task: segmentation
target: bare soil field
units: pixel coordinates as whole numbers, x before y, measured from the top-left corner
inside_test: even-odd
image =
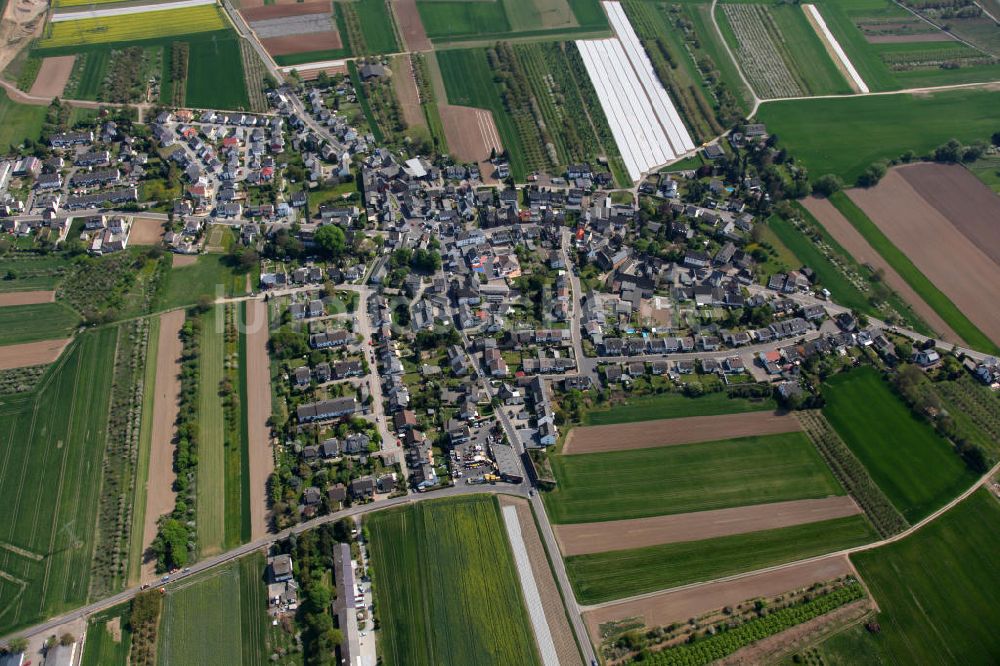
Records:
[[[198,259],[198,255],[182,254],[178,254],[174,253],[172,261],[172,267],[177,268],[195,264]]]
[[[0,307],[7,306],[26,305],[55,302],[55,291],[47,290],[35,290],[33,291],[9,292],[0,293]]]
[[[76,56],[69,55],[44,58],[35,80],[29,92],[30,95],[42,97],[52,97],[61,96],[70,76]]]
[[[133,223],[129,239],[130,243],[134,245],[156,245],[161,242],[163,235],[163,221],[155,219],[137,216],[133,219]]]
[[[557,525],[552,526],[564,556],[570,556],[630,549],[672,543],[693,541],[779,528],[839,518],[859,514],[861,510],[850,496],[835,496],[825,498],[788,501],[656,517],[603,522]]]
[[[826,199],[807,197],[800,202],[823,226],[844,249],[848,253],[859,263],[869,265],[884,272],[885,283],[893,290],[900,294],[905,301],[910,304],[918,316],[924,320],[943,340],[954,343],[963,343],[960,337],[882,257],[839,211]]]
[[[634,617],[640,617],[648,627],[666,626],[674,622],[681,622],[727,606],[734,606],[744,601],[760,597],[768,597],[808,586],[816,582],[831,580],[854,572],[846,556],[838,555],[807,563],[795,565],[764,573],[745,575],[731,580],[707,584],[672,592],[655,593],[632,600],[613,602],[586,610],[583,616],[591,637],[596,644],[600,644],[600,625],[610,621],[619,621]]]
[[[73,338],[49,340],[20,344],[0,346],[0,370],[24,367],[51,363],[55,361]]]
[[[927,32],[911,34],[866,35],[865,37],[868,42],[873,44],[886,43],[902,43],[933,42],[952,41],[953,39],[950,35],[941,31],[936,31],[932,32]]]
[[[560,664],[581,664],[581,657],[565,612],[561,597],[552,572],[528,502],[524,499],[503,495],[499,495],[500,506],[515,506],[522,536],[531,564],[532,573],[541,598],[545,616],[556,650]]]
[[[454,157],[463,162],[477,162],[488,160],[492,149],[500,153],[503,149],[491,112],[483,109],[445,104],[441,103],[439,108],[449,148]]]
[[[409,56],[403,55],[392,59],[392,80],[402,112],[404,120],[409,127],[426,127],[426,122],[420,102],[420,97],[413,74],[412,66]]]
[[[262,39],[261,43],[267,52],[273,56],[343,48],[339,32],[332,30],[331,31],[292,35]]]
[[[431,42],[427,36],[419,14],[415,0],[393,0],[390,4],[395,14],[404,44],[407,51],[429,51],[433,48]]]
[[[247,333],[247,364],[246,373],[248,408],[248,430],[250,479],[249,483],[252,539],[257,539],[266,535],[269,529],[270,520],[266,492],[267,480],[274,468],[274,459],[270,441],[270,431],[267,422],[271,415],[270,367],[267,348],[268,338],[267,305],[261,301],[251,300],[246,303]]]
[[[922,273],[932,282],[981,330],[995,342],[1000,343],[1000,309],[992,305],[1000,301],[1000,266],[966,236],[944,215],[933,206],[903,177],[901,170],[893,169],[873,189],[849,189],[848,195],[898,248],[908,256]],[[988,212],[955,206],[967,216],[977,216]]]
[[[330,15],[331,7],[329,2],[301,2],[303,3],[262,5],[242,9],[241,13],[248,22],[312,14],[323,14]]]
[[[169,512],[174,508],[175,496],[173,485],[176,476],[173,470],[174,436],[179,405],[181,356],[182,346],[179,334],[185,318],[184,311],[179,310],[161,314],[157,354],[157,363],[154,395],[152,436],[147,487],[147,501],[143,529],[143,559],[141,579],[145,583],[156,579],[155,559],[145,556],[157,533],[157,522],[160,516]]]
[[[919,193],[924,200],[950,221],[953,226],[996,263],[1000,264],[1000,197],[966,168],[956,165],[922,163],[898,168],[899,173],[908,184]]]
[[[690,417],[597,426],[574,427],[569,433],[562,451],[564,455],[617,451],[694,443],[760,435],[767,435],[791,432],[801,429],[799,422],[791,415],[764,411],[727,415]]]

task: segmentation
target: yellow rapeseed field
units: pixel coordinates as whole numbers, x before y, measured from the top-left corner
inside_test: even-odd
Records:
[[[226,24],[217,6],[213,5],[205,5],[195,7],[66,21],[50,24],[47,34],[39,43],[39,49],[113,42],[134,41],[224,29]]]

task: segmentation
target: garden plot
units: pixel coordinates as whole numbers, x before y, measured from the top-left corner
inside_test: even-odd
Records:
[[[723,11],[737,42],[736,55],[740,66],[758,95],[763,98],[802,97],[805,93],[782,56],[779,46],[775,40],[777,29],[768,8],[760,5],[742,4],[725,4]]]
[[[597,92],[598,97],[630,176],[634,181],[654,167],[665,164],[694,149],[693,141],[652,66],[619,2],[603,2],[617,37],[605,40],[584,40],[576,42],[588,74]]]

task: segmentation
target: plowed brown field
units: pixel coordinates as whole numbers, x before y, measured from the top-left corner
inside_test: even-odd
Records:
[[[54,362],[73,338],[63,339],[49,340],[20,344],[0,346],[0,370],[47,364]]]
[[[605,452],[694,443],[750,436],[778,434],[801,430],[798,420],[789,415],[763,411],[738,414],[667,419],[610,425],[579,427],[573,428],[569,433],[562,451],[563,455]]]
[[[75,55],[69,55],[44,58],[35,80],[29,92],[30,95],[41,97],[56,97],[61,96],[71,74],[76,57]]]
[[[394,0],[391,4],[392,8],[395,13],[405,46],[408,51],[429,51],[433,48],[423,26],[415,0]]]
[[[339,32],[331,30],[331,31],[291,35],[262,39],[261,43],[270,55],[284,55],[342,48],[342,44]]]
[[[55,292],[50,290],[33,290],[32,291],[10,292],[0,293],[0,307],[7,306],[22,305],[26,305],[55,302]]]
[[[246,303],[246,341],[247,363],[246,374],[248,406],[248,430],[250,482],[250,501],[252,538],[257,539],[266,535],[270,524],[266,488],[268,479],[274,468],[274,460],[270,440],[270,430],[267,424],[271,414],[270,367],[267,348],[268,337],[267,306],[262,301],[252,300]]]
[[[157,219],[141,217],[136,217],[133,221],[129,242],[134,245],[155,245],[159,244],[163,236],[163,222]]]

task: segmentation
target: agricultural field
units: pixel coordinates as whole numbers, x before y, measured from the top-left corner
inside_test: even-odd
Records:
[[[0,145],[7,146],[20,146],[27,139],[37,141],[40,137],[46,114],[46,107],[20,104],[13,101],[9,98],[5,90],[0,90]]]
[[[708,416],[776,409],[777,404],[772,400],[753,400],[742,398],[731,398],[724,392],[712,392],[696,398],[687,397],[680,393],[671,392],[658,395],[628,398],[623,402],[618,402],[605,409],[591,409],[586,412],[583,419],[583,425],[604,425],[690,416]]]
[[[79,316],[64,304],[56,302],[25,305],[9,305],[0,307],[0,345],[13,344],[68,337],[80,322]]]
[[[37,45],[38,49],[53,49],[65,47],[117,42],[132,42],[205,32],[211,32],[225,29],[227,25],[218,7],[214,5],[203,5],[195,7],[94,18],[79,19],[49,24],[44,35]]]
[[[828,664],[862,663],[986,663],[988,656],[1000,653],[1000,640],[995,630],[997,619],[993,593],[1000,584],[1000,570],[996,565],[996,553],[1000,545],[1000,506],[994,496],[981,489],[920,531],[896,543],[852,556],[852,560],[881,610],[875,619],[882,627],[878,634],[868,633],[860,626],[831,638],[819,646],[818,652]]]
[[[830,201],[871,246],[942,321],[965,343],[979,349],[995,352],[998,348],[995,341],[973,322],[941,289],[925,275],[909,256],[892,241],[866,214],[852,199],[842,192],[830,196]],[[945,222],[935,229],[935,235],[948,231],[951,226]],[[978,320],[991,325],[991,320],[981,318],[992,313],[974,312]],[[907,202],[911,205],[919,205],[920,197],[914,195],[914,201]],[[962,296],[968,295],[952,290],[954,294]],[[996,267],[987,265],[990,272]],[[899,234],[894,237],[899,241]],[[949,230],[954,233],[954,227]]]
[[[69,267],[63,257],[48,255],[50,256],[29,255],[0,258],[0,293],[5,293],[22,291],[51,290],[55,288]]]
[[[462,2],[454,0],[417,0],[417,7],[428,38],[438,44],[472,41],[485,42],[502,38],[550,36],[554,39],[574,35],[608,31],[607,19],[597,0],[486,0],[482,2]]]
[[[233,31],[227,31],[208,39],[193,39],[189,42],[189,63],[194,63],[195,67],[189,67],[186,80],[185,103],[191,107],[208,106],[230,110],[248,109],[250,105],[240,50],[241,39]],[[207,68],[203,63],[213,63]]]
[[[567,572],[580,603],[593,604],[755,570],[807,558],[874,541],[878,537],[863,515],[698,541],[682,542],[630,550],[566,557]]]
[[[81,666],[127,666],[132,634],[128,623],[130,612],[130,605],[126,603],[94,615],[89,619],[81,662]]]
[[[720,25],[744,72],[759,96],[765,99],[852,92],[850,87],[833,62],[799,5],[763,5],[739,3],[722,5],[719,13]]]
[[[638,518],[843,494],[842,490],[807,437],[800,432],[742,438],[628,451],[549,457],[559,486],[544,495],[547,510],[554,523],[575,523]],[[749,476],[746,470],[756,470]]]
[[[219,254],[198,255],[197,261],[193,264],[172,268],[165,277],[165,285],[156,306],[157,310],[171,309],[195,304],[203,297],[238,296],[246,293],[246,274],[239,271],[228,265],[227,256]]]
[[[3,444],[4,464],[0,471],[0,497],[7,518],[0,539],[6,546],[0,553],[0,632],[5,633],[83,604],[88,600],[94,549],[101,547],[95,533],[115,351],[118,331],[111,327],[87,332],[78,337],[33,391],[5,398],[0,408],[0,440]]]
[[[835,376],[824,384],[823,393],[826,403],[823,413],[837,432],[867,469],[871,476],[893,504],[909,522],[916,522],[959,494],[973,482],[974,478],[948,443],[934,432],[929,425],[917,419],[873,368],[864,367]]]
[[[386,0],[357,0],[348,4],[356,13],[359,21],[363,43],[359,44],[352,40],[351,47],[354,55],[362,55],[396,53],[401,50],[394,27],[394,22]]]
[[[429,501],[371,514],[365,521],[371,556],[371,573],[380,622],[379,653],[386,666],[450,663],[483,664],[536,664],[540,662],[518,582],[511,549],[506,537],[496,498],[473,495],[467,498]]]
[[[756,118],[767,125],[769,131],[780,136],[782,145],[806,168],[814,179],[829,173],[837,174],[847,183],[854,183],[865,169],[875,161],[895,159],[910,149],[920,156],[953,138],[966,144],[987,139],[996,129],[996,109],[1000,102],[1000,91],[958,90],[917,95],[856,96],[848,98],[780,101],[762,104]],[[842,122],[849,116],[851,123]]]
[[[199,552],[206,555],[221,551],[225,543],[228,506],[226,499],[226,484],[225,415],[219,392],[225,376],[225,347],[223,317],[226,306],[217,305],[202,316],[199,362],[199,403],[198,408],[199,440],[198,448],[196,517]]]
[[[249,665],[262,666],[267,663],[270,652],[268,645],[269,622],[267,612],[267,597],[264,579],[265,562],[263,554],[259,552],[218,567],[167,589],[160,626],[157,656],[159,665],[190,664]]]

